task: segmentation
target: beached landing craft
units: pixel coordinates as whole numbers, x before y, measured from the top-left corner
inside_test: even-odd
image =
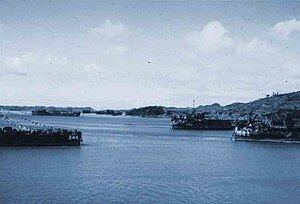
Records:
[[[70,130],[57,128],[47,127],[36,122],[31,121],[25,118],[21,125],[19,121],[15,121],[6,116],[2,115],[1,114],[1,118],[5,121],[6,125],[2,128],[0,128],[0,146],[77,146],[81,145],[82,139],[82,133],[77,130]],[[25,125],[23,124],[28,123]]]
[[[296,130],[291,130],[276,128],[268,128],[259,130],[257,129],[253,129],[250,127],[244,127],[244,128],[240,130],[236,128],[233,134],[232,139],[235,141],[267,141],[288,142],[300,142],[300,129]]]
[[[67,111],[49,110],[44,109],[42,110],[36,110],[32,111],[32,115],[49,116],[70,116],[79,117],[81,113],[79,112]]]
[[[232,136],[232,140],[237,141],[265,141],[288,142],[300,142],[300,129],[299,125],[300,119],[300,110],[296,111],[288,110],[290,111],[282,110],[278,111],[278,112],[265,115],[265,120],[261,121],[255,121],[249,122],[244,126],[237,126],[234,131]]]
[[[15,129],[11,127],[0,128],[0,146],[79,146],[82,141],[82,132],[75,130],[74,131],[63,129],[58,129],[36,130],[21,130]]]
[[[210,119],[206,118],[205,114],[201,113],[194,113],[194,114],[174,115],[171,119],[171,125],[172,129],[184,129],[189,130],[187,129],[194,130],[232,130],[233,128],[232,121],[228,120],[226,120]]]

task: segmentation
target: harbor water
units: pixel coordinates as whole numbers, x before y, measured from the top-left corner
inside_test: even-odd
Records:
[[[300,144],[244,142],[234,142],[230,140],[232,131],[198,131],[170,130],[169,118],[144,118],[120,116],[116,117],[93,115],[83,115],[78,117],[41,116],[21,115],[15,114],[10,117],[16,119],[24,118],[54,127],[69,128],[76,128],[82,131],[84,143],[81,147],[0,147],[0,203],[300,203]]]

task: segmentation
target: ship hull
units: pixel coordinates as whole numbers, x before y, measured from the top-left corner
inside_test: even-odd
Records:
[[[80,146],[82,141],[82,136],[81,138],[82,133],[78,131],[69,131],[65,130],[52,132],[34,131],[24,131],[12,129],[9,129],[9,131],[1,130],[0,133],[0,146]]]
[[[261,141],[280,142],[300,142],[300,132],[298,131],[277,130],[276,130],[269,130],[271,131],[267,131],[256,133],[252,133],[248,135],[244,135],[244,136],[233,133],[233,135],[232,139],[235,141],[253,141],[253,142],[257,141]]]
[[[172,125],[172,129],[185,130],[231,130],[233,129],[232,124],[230,121],[214,120],[208,120],[199,122],[193,123],[173,123]]]
[[[1,143],[0,141],[0,147],[15,147],[30,146],[34,147],[35,146],[80,146],[81,144],[77,143],[79,144],[69,143],[38,143],[34,142],[26,143]]]
[[[32,115],[41,116],[62,116],[75,117],[79,117],[80,115],[80,113],[69,113],[71,114],[67,113],[69,114],[57,113],[32,113]]]

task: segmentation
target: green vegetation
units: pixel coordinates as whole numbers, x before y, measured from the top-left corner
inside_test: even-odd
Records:
[[[126,112],[126,115],[133,116],[150,117],[161,117],[166,115],[167,113],[167,111],[165,107],[161,106],[146,106],[148,107],[135,108],[130,110]]]

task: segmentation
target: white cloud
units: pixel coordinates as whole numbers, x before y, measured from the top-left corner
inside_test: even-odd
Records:
[[[51,64],[56,65],[64,66],[69,64],[70,63],[69,59],[65,56],[58,56],[52,55],[48,53],[49,54],[41,55],[37,55],[38,58],[40,63],[48,64],[53,65]]]
[[[84,68],[87,70],[96,70],[98,66],[98,64],[96,63],[91,63],[84,65]]]
[[[0,31],[4,30],[6,27],[6,25],[0,21]]]
[[[21,58],[19,57],[6,57],[8,58],[4,58],[4,61],[5,65],[9,66],[10,67],[17,67],[17,68],[21,66]]]
[[[295,31],[300,32],[300,21],[298,21],[294,19],[291,20],[277,23],[273,28],[272,26],[271,33],[272,33],[276,36],[281,39],[286,39],[291,33]]]
[[[67,100],[74,100],[74,104],[81,101],[86,100],[88,105],[125,106],[130,107],[158,103],[165,105],[185,105],[190,103],[192,99],[196,98],[198,103],[202,104],[215,102],[228,103],[234,100],[250,100],[264,95],[269,92],[278,91],[282,92],[296,90],[300,85],[299,60],[296,60],[298,52],[295,46],[287,46],[293,43],[292,41],[282,41],[270,34],[270,28],[266,28],[266,33],[256,33],[245,41],[246,34],[235,39],[219,22],[211,22],[198,31],[186,35],[186,41],[193,49],[186,49],[179,35],[166,39],[164,34],[163,38],[152,36],[152,32],[148,32],[147,35],[136,35],[134,39],[129,38],[123,39],[128,31],[122,23],[114,24],[108,21],[102,24],[99,29],[91,30],[98,37],[84,38],[83,40],[91,39],[86,45],[76,49],[70,49],[70,56],[72,56],[72,65],[66,57],[36,52],[30,52],[19,55],[3,56],[0,60],[0,71],[4,68],[14,74],[31,73],[23,77],[1,75],[2,85],[0,91],[8,93],[7,97],[14,101],[14,93],[19,95],[21,101],[34,99],[37,104],[43,101],[57,103]],[[117,98],[112,103],[111,102],[111,98]],[[103,36],[112,37],[118,38],[104,38]],[[184,55],[179,54],[184,51]],[[140,102],[138,98],[142,98]]]
[[[37,59],[36,59],[37,57],[35,53],[31,52],[28,52],[22,55],[22,61],[25,63],[35,63]]]
[[[246,43],[243,42],[239,44],[236,48],[236,54],[241,56],[244,57],[250,57],[254,58],[261,57],[266,57],[275,53],[276,53],[276,48],[269,44],[265,41],[258,38],[259,37],[254,37],[252,40]]]
[[[113,69],[110,65],[104,62],[92,62],[85,65],[84,64],[84,69],[87,79],[88,77],[91,83],[93,79],[97,81],[100,79],[103,81],[109,82],[111,80],[120,77],[120,73],[117,69]]]
[[[287,38],[291,33],[297,31],[298,22],[292,20],[285,23],[280,22],[265,32],[255,34],[252,38],[238,42],[236,38],[233,45],[233,39],[228,37],[228,40],[223,40],[228,34],[224,28],[209,36],[213,31],[212,26],[207,26],[201,31],[197,31],[192,33],[187,36],[186,40],[197,52],[190,50],[183,50],[184,54],[182,56],[186,64],[176,70],[172,76],[177,80],[175,86],[181,88],[186,87],[186,93],[195,97],[199,95],[201,100],[205,100],[202,96],[208,96],[208,101],[212,100],[214,96],[217,101],[230,102],[233,97],[237,100],[248,100],[252,97],[253,99],[274,91],[282,93],[298,90],[300,85],[300,75],[298,50],[296,37],[288,41],[282,41],[281,39]],[[226,47],[230,48],[223,52],[217,52]],[[205,55],[208,53],[215,53],[212,55]],[[221,23],[217,27],[221,28]],[[272,35],[269,34],[272,29]],[[234,52],[226,52],[231,50]],[[239,96],[244,97],[239,99]],[[297,37],[298,35],[292,36]]]
[[[121,55],[127,52],[127,46],[125,45],[111,45],[113,46],[109,46],[106,51],[106,54],[114,56],[115,55]]]
[[[89,30],[92,34],[97,35],[108,37],[113,37],[121,35],[127,32],[129,30],[119,21],[118,23],[114,24],[109,20],[107,19],[106,21],[101,24],[101,26],[97,27],[90,28],[90,30]]]
[[[296,32],[300,31],[300,22],[294,19],[288,21],[280,22],[271,27],[268,32],[261,33],[254,37],[248,42],[242,42],[237,45],[236,50],[236,54],[243,57],[258,58],[262,57],[265,58],[272,59],[276,61],[280,55],[288,57],[287,53],[290,53],[288,48],[293,46],[292,44],[284,40],[288,38],[291,33],[296,31]],[[296,41],[297,42],[300,40]]]
[[[186,43],[197,50],[202,52],[205,53],[213,53],[219,51],[220,49],[232,46],[233,43],[231,38],[228,35],[228,31],[224,28],[220,22],[214,21],[209,23],[204,27],[202,31],[195,31],[191,33],[189,33],[186,37]]]
[[[58,71],[62,70],[62,66],[63,67],[69,64],[69,61],[67,57],[63,56],[54,56],[50,54],[37,53],[33,52],[28,52],[21,55],[15,56],[11,56],[1,57],[0,60],[0,71],[11,74],[20,75],[24,75],[37,71],[39,72]]]
[[[22,66],[22,58],[20,57],[3,57],[2,59],[1,57],[0,66],[1,66],[0,71],[4,72],[5,73],[17,75],[26,75],[27,70],[26,68]]]
[[[89,76],[93,76],[98,73],[101,72],[100,67],[99,69],[99,64],[97,63],[90,63],[85,65],[84,64],[84,69]]]

